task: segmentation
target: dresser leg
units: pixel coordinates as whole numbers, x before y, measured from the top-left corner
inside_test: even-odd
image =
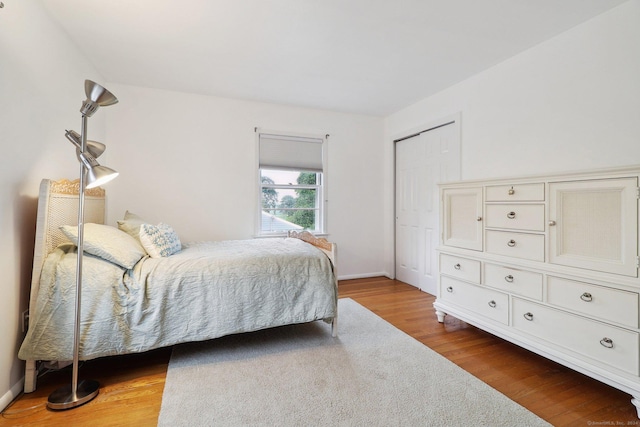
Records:
[[[445,320],[446,313],[439,310],[436,310],[436,315],[439,323],[444,323],[444,318]]]
[[[640,396],[633,396],[633,399],[632,397],[631,402],[636,408],[638,418],[640,418]]]

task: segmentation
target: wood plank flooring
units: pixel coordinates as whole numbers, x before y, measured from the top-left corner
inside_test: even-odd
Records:
[[[640,425],[629,395],[619,391],[491,335],[448,315],[444,324],[438,323],[432,307],[434,297],[403,283],[385,278],[371,278],[339,282],[340,297],[348,297],[353,299],[520,404],[556,426]],[[80,368],[80,377],[98,380],[101,385],[100,393],[94,400],[83,406],[69,410],[56,412],[46,409],[45,403],[48,395],[57,388],[70,382],[70,370],[45,374],[39,381],[36,392],[22,396],[4,411],[0,420],[0,425],[17,426],[156,426],[171,349],[162,349],[142,354],[114,357],[87,362]],[[516,426],[518,420],[507,420]]]

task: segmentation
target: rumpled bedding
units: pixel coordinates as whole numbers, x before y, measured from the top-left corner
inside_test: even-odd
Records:
[[[84,255],[79,359],[85,360],[112,355],[140,352],[185,342],[206,340],[226,335],[297,323],[333,318],[337,311],[337,291],[333,268],[329,259],[320,249],[298,239],[284,238],[191,243],[184,246],[182,251],[165,258],[144,257],[130,270],[91,255]],[[66,243],[58,247],[48,256],[43,267],[35,313],[31,313],[29,330],[19,351],[19,358],[26,360],[68,361],[73,359],[73,333],[74,327],[76,247]]]

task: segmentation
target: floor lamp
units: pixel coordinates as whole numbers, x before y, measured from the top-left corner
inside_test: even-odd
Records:
[[[117,98],[102,86],[89,80],[85,80],[85,90],[87,98],[83,103],[80,111],[82,115],[81,134],[74,131],[66,131],[66,136],[76,147],[76,154],[80,163],[77,251],[74,339],[72,381],[70,385],[64,386],[56,390],[49,395],[47,403],[48,408],[57,410],[74,408],[90,401],[99,393],[99,383],[94,380],[83,380],[78,383],[79,347],[81,312],[82,267],[84,240],[84,212],[85,190],[91,188],[99,186],[116,177],[118,173],[111,169],[100,165],[96,159],[105,149],[105,145],[94,141],[87,141],[87,118],[92,116],[101,106],[108,106],[118,102]]]

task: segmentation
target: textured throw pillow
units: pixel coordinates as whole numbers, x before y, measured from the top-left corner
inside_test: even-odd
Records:
[[[139,216],[126,210],[126,212],[123,220],[117,220],[118,228],[133,237],[140,242],[139,236],[140,232],[140,226],[148,222]]]
[[[144,224],[140,226],[140,240],[144,248],[151,257],[154,258],[167,257],[181,250],[182,246],[179,238],[173,228],[166,224],[161,223],[156,226],[149,224]]]
[[[114,263],[124,268],[129,269],[133,267],[146,253],[138,241],[126,233],[114,227],[100,224],[88,223],[84,225],[84,251],[88,253]],[[73,226],[65,225],[60,227],[63,233],[77,246],[78,241],[78,226]]]

